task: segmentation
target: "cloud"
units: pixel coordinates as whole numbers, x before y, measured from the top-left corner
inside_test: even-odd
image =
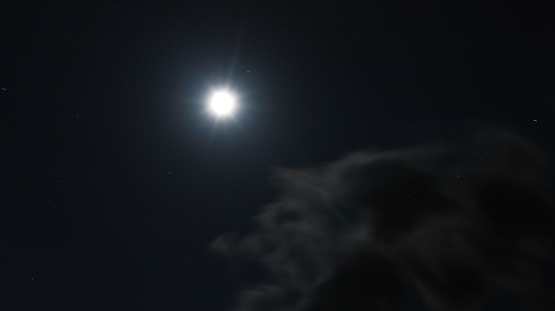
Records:
[[[404,310],[408,304],[423,304],[434,310],[476,310],[497,293],[504,292],[512,294],[530,292],[541,287],[541,272],[536,262],[549,257],[553,218],[553,203],[546,193],[552,186],[546,173],[551,169],[546,156],[525,138],[500,130],[479,131],[474,139],[457,147],[439,145],[389,151],[364,151],[351,154],[340,160],[318,168],[302,169],[276,169],[273,183],[282,190],[279,200],[264,207],[257,219],[258,229],[242,238],[231,234],[223,235],[212,243],[211,248],[231,256],[244,256],[258,261],[274,275],[274,283],[244,291],[239,299],[237,311],[251,311]]]

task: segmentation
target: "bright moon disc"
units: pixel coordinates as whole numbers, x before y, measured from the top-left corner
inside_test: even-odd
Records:
[[[213,94],[211,98],[209,103],[209,107],[212,113],[213,113],[217,116],[227,116],[231,115],[234,111],[236,106],[234,96],[228,92],[224,91],[220,91]]]

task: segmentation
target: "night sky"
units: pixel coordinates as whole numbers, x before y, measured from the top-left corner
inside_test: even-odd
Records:
[[[0,311],[35,310],[367,311],[555,310],[554,228],[555,80],[555,5],[534,1],[397,1],[129,1],[9,1],[0,8],[0,109],[3,198],[0,210]],[[211,92],[224,88],[236,94],[237,110],[231,117],[217,118],[206,111]]]

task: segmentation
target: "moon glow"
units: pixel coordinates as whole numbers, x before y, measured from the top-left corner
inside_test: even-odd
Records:
[[[227,91],[218,91],[213,93],[209,101],[209,108],[210,112],[214,114],[217,117],[225,117],[233,115],[236,109],[236,100],[233,94]]]

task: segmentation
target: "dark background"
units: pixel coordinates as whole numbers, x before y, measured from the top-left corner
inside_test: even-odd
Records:
[[[249,232],[260,207],[275,200],[276,192],[268,183],[272,167],[304,167],[324,164],[351,152],[369,147],[392,148],[464,135],[468,122],[493,124],[527,136],[549,151],[554,152],[555,52],[553,5],[531,1],[430,2],[414,1],[323,1],[312,3],[297,1],[130,1],[50,2],[11,1],[0,9],[0,94],[3,171],[3,201],[0,210],[0,310],[230,310],[238,291],[266,279],[265,273],[253,267],[236,268],[225,259],[208,251],[208,245],[218,236],[229,231]],[[209,89],[228,83],[240,94],[242,107],[235,119],[217,123],[203,111]],[[507,310],[500,303],[489,310]]]

